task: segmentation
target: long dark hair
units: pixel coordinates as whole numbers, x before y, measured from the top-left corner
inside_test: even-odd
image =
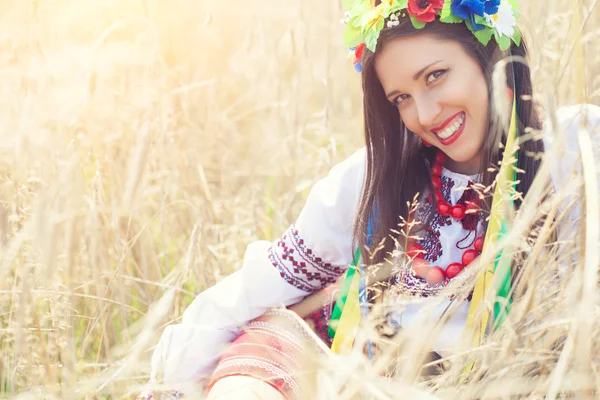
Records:
[[[424,147],[418,136],[407,130],[399,116],[398,109],[388,101],[375,69],[375,54],[365,49],[362,60],[362,78],[365,136],[367,153],[364,191],[360,200],[354,227],[354,240],[361,249],[365,247],[369,230],[371,247],[379,244],[379,250],[371,254],[369,264],[381,262],[395,249],[395,241],[386,239],[398,228],[402,218],[408,219],[409,205],[417,193],[433,190],[430,171],[437,149]],[[399,25],[383,29],[377,44],[379,50],[393,39],[415,35],[432,34],[443,40],[455,40],[480,65],[486,80],[489,96],[488,134],[482,153],[481,173],[483,185],[490,186],[496,174],[489,167],[497,166],[503,151],[498,141],[505,142],[504,124],[495,113],[492,79],[492,74],[496,63],[510,55],[523,60],[528,60],[527,49],[524,41],[518,46],[512,44],[509,51],[501,52],[493,38],[485,47],[480,43],[464,24],[448,24],[437,21],[427,23],[423,29],[415,30],[408,17],[400,18]],[[541,125],[532,100],[532,85],[529,66],[523,62],[508,62],[506,68],[506,86],[516,90],[518,122],[518,136],[523,136],[527,127],[540,130]],[[542,140],[526,140],[521,145],[518,155],[518,166],[526,172],[518,175],[517,191],[526,196],[540,165],[539,154],[544,151]],[[483,201],[483,210],[489,210],[489,197]]]

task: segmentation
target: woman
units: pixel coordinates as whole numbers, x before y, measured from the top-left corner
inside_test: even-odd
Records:
[[[256,242],[249,245],[241,269],[198,296],[183,315],[183,324],[167,327],[153,356],[153,376],[171,384],[210,377],[225,347],[235,339],[212,376],[210,398],[237,398],[256,389],[263,398],[298,398],[301,384],[293,374],[293,360],[307,343],[318,351],[329,351],[303,326],[295,325],[288,313],[266,312],[274,307],[295,305],[311,294],[329,287],[343,274],[353,260],[354,249],[381,242],[383,249],[373,254],[368,264],[382,263],[395,249],[399,241],[412,261],[412,268],[399,270],[389,281],[400,295],[424,298],[434,297],[476,259],[483,245],[491,198],[478,194],[476,188],[491,186],[497,172],[489,168],[501,161],[507,121],[493,111],[499,106],[510,108],[516,100],[517,137],[524,137],[527,128],[541,129],[541,122],[531,99],[532,89],[529,66],[522,62],[509,63],[500,89],[492,86],[493,67],[508,56],[527,58],[527,50],[516,25],[517,10],[513,0],[408,0],[387,0],[373,5],[354,1],[347,15],[347,36],[355,47],[356,67],[362,71],[366,147],[332,169],[329,175],[314,186],[296,222],[275,243]],[[519,178],[515,188],[525,197],[539,168],[545,142],[538,140],[524,140],[518,153]],[[464,300],[447,321],[431,348],[442,356],[456,348],[465,326],[470,302]],[[426,304],[426,300],[409,305],[394,318],[396,326],[410,327]],[[403,221],[420,220],[419,238],[387,240]],[[332,344],[326,330],[331,306],[310,315],[323,342]],[[435,309],[434,318],[441,316],[450,303],[450,298]],[[261,337],[274,338],[267,349],[256,345]],[[599,117],[599,109],[588,107],[590,122]],[[565,112],[564,126],[572,122],[573,109]],[[409,206],[417,194],[420,202],[414,214]],[[248,332],[240,334],[242,325],[260,316],[249,325]],[[563,166],[574,164],[567,156]]]

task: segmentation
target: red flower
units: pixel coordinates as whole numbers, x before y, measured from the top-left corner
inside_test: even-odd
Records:
[[[362,60],[363,50],[364,52],[365,43],[361,43],[355,47],[355,57],[356,61],[358,61]]]
[[[416,17],[416,19],[422,22],[432,22],[435,18],[437,11],[442,9],[444,0],[408,0],[408,13]]]

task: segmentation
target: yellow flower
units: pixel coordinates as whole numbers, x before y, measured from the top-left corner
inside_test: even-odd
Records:
[[[367,12],[364,16],[362,22],[363,29],[368,29],[376,25],[380,20],[384,18],[383,15],[384,9],[385,8],[381,7],[383,3],[378,6]]]

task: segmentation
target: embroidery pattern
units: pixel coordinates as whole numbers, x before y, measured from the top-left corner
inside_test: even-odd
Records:
[[[479,223],[484,221],[484,216],[483,212],[479,212],[472,214],[466,214],[461,222],[463,230],[468,231],[468,234],[462,239],[456,243],[456,248],[462,250],[466,249],[472,246],[477,236],[477,227]],[[478,194],[472,186],[472,182],[469,182],[469,184],[458,201],[457,204],[462,204],[466,206],[469,203],[479,204]]]
[[[416,276],[413,272],[411,268],[407,267],[401,270],[392,283],[394,289],[399,294],[406,296],[427,298],[431,296],[437,296],[441,290],[447,286],[453,279],[444,281],[437,285],[432,285],[423,279]],[[467,296],[467,301],[471,301],[473,293],[472,289]],[[447,298],[450,300],[454,299],[455,295],[452,295]]]
[[[316,338],[306,324],[302,323],[299,317],[291,311],[273,309],[268,311],[259,318],[248,323],[245,330],[238,335],[224,353],[213,374],[208,390],[219,380],[228,376],[246,375],[259,379],[269,384],[281,393],[286,399],[293,400],[303,399],[298,374],[305,374],[305,355],[313,351],[322,356],[322,348],[315,342]]]
[[[292,225],[269,249],[269,258],[272,264],[279,272],[281,276],[285,281],[299,289],[309,292],[315,292],[334,282],[345,270],[345,266],[334,266],[326,262],[314,254],[312,249],[306,246],[296,226]]]
[[[228,374],[223,374],[222,377],[231,376],[249,376],[267,380],[271,385],[284,394],[295,398],[299,398],[300,390],[297,383],[288,371],[275,366],[271,360],[267,359],[253,359],[249,356],[241,360],[229,360],[223,361],[219,364],[219,368],[225,370],[225,369],[234,371]],[[266,375],[264,378],[262,375]]]
[[[418,242],[426,252],[424,258],[431,263],[435,262],[443,253],[442,245],[440,239],[440,228],[444,226],[449,226],[453,223],[449,216],[444,217],[435,211],[431,194],[429,194],[417,213],[417,217],[422,221],[427,221],[428,217],[433,214],[429,224],[425,228],[424,238]],[[443,175],[440,177],[441,183],[440,190],[445,201],[449,201],[451,197],[451,191],[455,185],[455,181]]]
[[[330,348],[333,342],[333,338],[329,337],[328,331],[330,316],[331,318],[332,309],[335,303],[330,303],[310,314],[306,317],[304,319],[313,323],[314,327],[313,329],[319,338]]]
[[[395,284],[398,290],[405,295],[413,297],[420,297],[427,298],[431,296],[436,296],[439,292],[442,289],[448,285],[449,281],[446,280],[437,285],[431,285],[426,281],[416,276],[410,267],[403,269],[398,275]]]
[[[424,229],[423,238],[418,241],[425,251],[423,258],[432,263],[438,260],[443,254],[440,229],[445,226],[451,226],[453,222],[450,216],[443,217],[434,209],[432,196],[431,192],[422,202],[416,213],[416,217],[422,221],[427,221],[430,215],[433,215]],[[415,275],[411,268],[408,266],[400,271],[390,282],[402,294],[409,296],[425,298],[438,295],[439,291],[448,285],[450,281],[446,280],[437,285],[431,285],[425,280]],[[468,216],[460,222],[462,228],[467,232],[464,238],[455,245],[459,249],[463,248],[458,245],[471,237],[475,238],[478,223],[485,218],[482,212]],[[444,175],[440,176],[441,184],[440,190],[444,201],[451,203],[451,192],[457,183],[451,178]],[[457,204],[464,204],[468,201],[476,201],[477,195],[470,185],[464,191]],[[472,291],[466,300],[471,301]]]

